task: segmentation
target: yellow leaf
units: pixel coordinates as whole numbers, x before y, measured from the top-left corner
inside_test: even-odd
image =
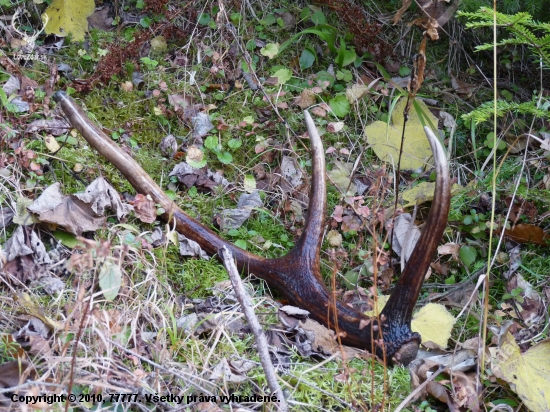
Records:
[[[377,316],[382,312],[382,311],[386,304],[389,299],[389,296],[383,295],[379,295],[377,301],[377,306],[375,309],[374,307],[372,311],[367,311],[364,313],[370,317]]]
[[[512,334],[508,332],[503,339],[501,346],[497,351],[492,350],[492,365],[493,373],[498,377],[503,379],[509,383],[513,389],[531,411],[546,411],[550,410],[550,395],[548,379],[550,375],[550,338],[538,343],[522,354]]]
[[[48,136],[44,137],[45,144],[49,151],[53,153],[57,152],[60,148],[60,146],[56,139],[51,135],[46,135]]]
[[[443,305],[433,303],[429,303],[418,311],[413,317],[411,324],[411,328],[413,332],[418,332],[422,337],[422,343],[430,341],[444,348],[447,346],[447,342],[450,337],[452,328],[455,322],[455,318],[451,315]]]
[[[54,34],[61,37],[65,37],[70,33],[74,41],[82,41],[88,28],[87,17],[91,15],[95,9],[94,0],[54,0],[46,10],[44,14],[47,15],[48,19],[45,29],[46,34]]]
[[[433,199],[435,187],[435,182],[422,182],[414,187],[410,189],[404,191],[402,195],[403,201],[406,202],[403,207],[413,206],[417,204],[419,205],[425,202],[434,200]],[[464,188],[458,184],[453,184],[451,188],[451,195],[454,195],[460,192]]]
[[[376,155],[382,160],[393,164],[397,167],[404,119],[403,114],[407,99],[401,98],[394,108],[392,115],[392,127],[385,122],[377,121],[366,127],[365,132],[368,142],[372,147]],[[431,149],[420,119],[413,105],[409,113],[409,118],[406,124],[403,146],[403,155],[401,161],[401,169],[408,170],[415,170],[429,163],[433,163]],[[422,101],[418,100],[416,102],[420,107],[424,116],[428,118],[433,125],[437,125],[439,120],[431,113],[426,105]]]

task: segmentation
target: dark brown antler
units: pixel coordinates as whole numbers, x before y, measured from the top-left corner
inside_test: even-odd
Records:
[[[176,230],[198,243],[209,255],[215,255],[222,246],[227,246],[236,259],[239,270],[253,274],[265,280],[291,302],[310,311],[312,318],[341,333],[343,343],[365,349],[393,362],[407,364],[415,358],[420,340],[419,334],[411,332],[410,325],[412,313],[425,275],[446,225],[450,201],[450,188],[448,167],[444,151],[436,136],[426,127],[426,132],[434,155],[437,175],[434,199],[427,223],[402,275],[381,316],[381,326],[377,319],[372,319],[337,300],[334,306],[332,296],[323,282],[320,269],[320,251],[324,226],[326,189],[325,172],[325,162],[322,143],[311,116],[305,111],[305,120],[311,143],[313,173],[308,216],[303,233],[295,246],[286,256],[275,259],[267,259],[254,255],[231,244],[183,212],[142,169],[137,162],[121,149],[92,123],[78,105],[63,92],[56,92],[54,97],[71,123],[95,149],[118,169],[139,193],[148,194],[166,211],[162,216],[167,222],[176,222]]]

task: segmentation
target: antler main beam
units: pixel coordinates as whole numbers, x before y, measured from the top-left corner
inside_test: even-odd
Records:
[[[325,161],[321,139],[311,116],[305,111],[305,121],[310,138],[313,170],[308,216],[302,235],[287,255],[276,259],[268,259],[254,255],[231,244],[181,210],[148,175],[131,156],[126,153],[92,123],[80,107],[65,92],[54,93],[53,99],[59,103],[69,121],[95,149],[119,170],[139,193],[150,195],[166,212],[161,217],[166,221],[175,222],[177,231],[198,243],[209,255],[215,255],[222,246],[229,248],[236,260],[239,269],[263,279],[283,296],[295,305],[307,309],[313,318],[330,328],[338,330],[344,344],[368,350],[388,362],[407,364],[415,358],[420,342],[420,334],[411,332],[410,325],[413,310],[426,272],[445,228],[450,202],[450,181],[448,167],[444,151],[436,136],[426,127],[426,133],[434,155],[437,176],[435,194],[427,222],[407,265],[379,319],[369,317],[332,298],[331,294],[324,284],[320,269],[320,253],[326,208],[325,204],[326,194]]]

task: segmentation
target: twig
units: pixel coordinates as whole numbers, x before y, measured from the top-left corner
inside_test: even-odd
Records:
[[[288,411],[288,407],[284,395],[280,386],[277,381],[277,377],[269,355],[267,339],[259,322],[253,310],[253,305],[251,300],[246,292],[235,263],[232,254],[225,245],[217,253],[222,257],[224,265],[228,273],[234,289],[235,294],[240,304],[256,340],[259,357],[265,373],[269,388],[273,394],[276,394],[279,401],[278,410],[284,412]]]

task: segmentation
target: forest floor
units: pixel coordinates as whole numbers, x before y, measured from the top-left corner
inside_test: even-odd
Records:
[[[550,410],[550,391],[544,391],[550,372],[549,303],[550,132],[549,27],[536,25],[525,15],[499,16],[499,37],[512,40],[499,47],[496,61],[491,48],[475,49],[492,42],[491,9],[458,16],[452,4],[429,9],[429,19],[418,8],[377,2],[359,7],[348,1],[290,2],[132,0],[126,2],[56,1],[50,3],[0,1],[0,102],[0,402],[5,409],[43,408],[57,410],[276,410],[282,403],[264,399],[273,396],[254,338],[223,264],[210,257],[163,220],[164,206],[139,192],[66,121],[52,94],[63,89],[123,152],[129,154],[181,209],[234,245],[267,259],[286,255],[301,237],[306,220],[312,168],[303,110],[309,109],[322,140],[327,166],[327,200],[321,263],[325,283],[346,303],[372,316],[378,315],[401,272],[404,250],[413,250],[416,232],[422,232],[433,200],[435,173],[423,126],[432,126],[445,149],[452,179],[452,196],[447,226],[424,280],[412,326],[423,335],[420,357],[408,367],[387,366],[369,353],[339,345],[334,333],[288,306],[277,290],[252,275],[243,280],[269,344],[270,360],[290,410],[409,410]],[[389,234],[398,221],[407,221],[404,233]],[[494,98],[500,111],[493,117]],[[470,21],[485,27],[468,28]]]

